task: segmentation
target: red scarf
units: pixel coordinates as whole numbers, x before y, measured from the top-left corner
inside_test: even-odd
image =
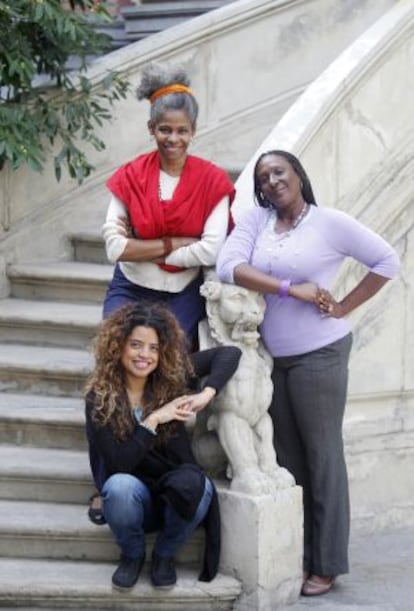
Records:
[[[195,156],[188,156],[175,191],[171,200],[159,202],[159,176],[160,168],[158,151],[140,156],[118,169],[109,179],[106,184],[110,191],[126,205],[132,226],[137,236],[143,239],[154,239],[166,236],[183,236],[201,238],[206,220],[219,202],[227,195],[232,203],[235,193],[234,187],[225,172],[213,164]],[[175,266],[159,264],[166,271],[174,272],[183,269]]]

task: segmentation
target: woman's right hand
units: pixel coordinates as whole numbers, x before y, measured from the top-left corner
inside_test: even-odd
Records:
[[[119,235],[121,235],[127,238],[134,238],[135,236],[132,226],[128,217],[119,217],[116,222],[118,230]]]
[[[320,296],[320,288],[315,283],[309,282],[298,284],[291,284],[289,288],[289,296],[293,297],[300,300],[304,301],[318,304]]]
[[[181,396],[167,403],[160,408],[152,412],[142,422],[148,424],[155,429],[159,425],[167,423],[174,420],[183,421],[187,421],[193,414],[191,402],[189,396]]]

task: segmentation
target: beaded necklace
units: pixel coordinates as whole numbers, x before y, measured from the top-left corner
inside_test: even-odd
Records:
[[[268,253],[268,272],[272,275],[278,275],[274,271],[274,264],[282,257],[284,257],[285,249],[290,243],[289,238],[291,237],[295,230],[307,214],[310,208],[309,204],[305,203],[298,217],[294,220],[290,229],[282,233],[276,233],[275,229],[277,220],[277,214],[275,210],[272,210],[266,227],[266,233],[268,237],[269,243],[268,247],[266,249]],[[297,266],[297,258],[301,251],[300,243],[292,242],[293,250],[291,250],[291,259],[288,264],[293,271]]]
[[[302,209],[300,213],[293,222],[291,228],[286,231],[279,234],[280,238],[280,240],[283,240],[289,237],[294,230],[300,223],[308,212],[308,205],[305,201]],[[277,214],[276,213],[275,230],[276,231]]]
[[[180,177],[181,176],[171,176],[172,179],[177,179],[173,189],[171,194],[169,196],[169,190],[170,188],[168,184],[169,183],[165,184],[165,179],[162,177],[168,173],[160,171],[158,181],[158,197],[160,202],[164,202],[169,201],[172,197],[176,187],[177,187]],[[164,196],[167,191],[167,197],[163,196],[163,190],[164,191]]]

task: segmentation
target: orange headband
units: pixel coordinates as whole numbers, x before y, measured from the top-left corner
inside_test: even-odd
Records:
[[[172,84],[161,88],[152,93],[149,99],[152,104],[155,100],[162,96],[172,93],[185,93],[189,94],[194,95],[190,87],[184,85],[178,84]]]

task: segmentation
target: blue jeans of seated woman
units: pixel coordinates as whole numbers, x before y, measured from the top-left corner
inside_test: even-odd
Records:
[[[160,557],[173,557],[204,518],[208,510],[212,498],[213,490],[211,482],[206,477],[204,492],[194,516],[191,520],[185,520],[168,504],[163,505],[161,513],[156,511],[149,489],[141,480],[129,474],[119,473],[111,476],[105,483],[102,490],[103,506],[105,518],[112,531],[121,550],[122,554],[130,558],[138,558],[143,556],[145,552],[145,533],[160,529],[155,541],[154,552]]]

